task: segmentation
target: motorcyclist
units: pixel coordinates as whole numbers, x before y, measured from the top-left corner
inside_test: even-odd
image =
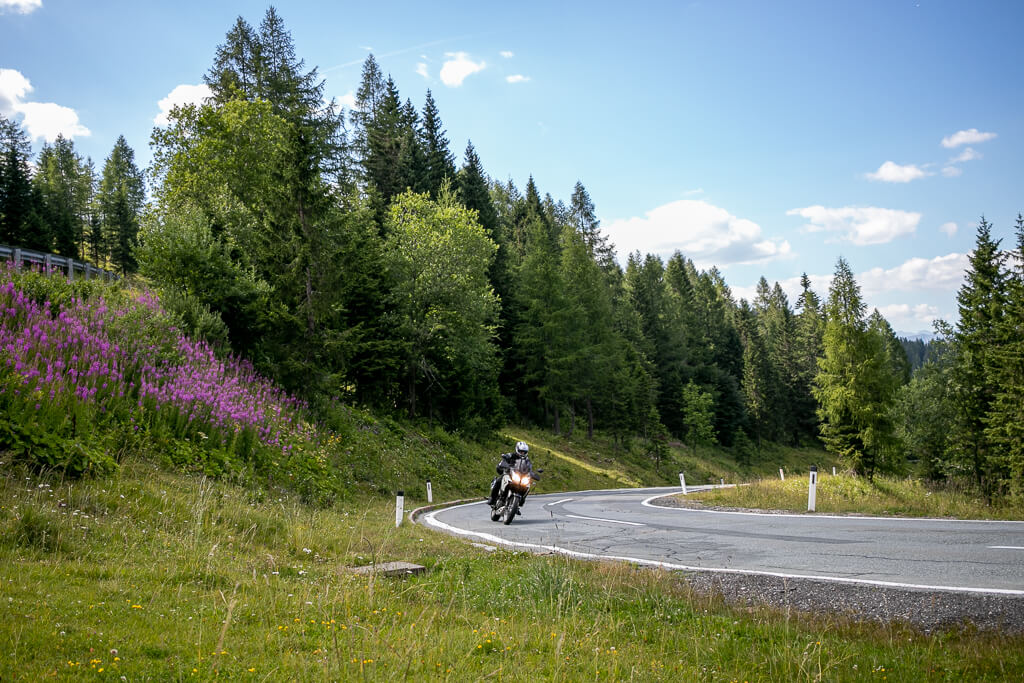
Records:
[[[490,507],[494,508],[497,502],[497,498],[499,493],[501,480],[504,473],[510,471],[520,459],[528,457],[529,447],[524,441],[518,441],[513,452],[501,454],[501,458],[496,466],[497,474],[491,485],[489,503]]]

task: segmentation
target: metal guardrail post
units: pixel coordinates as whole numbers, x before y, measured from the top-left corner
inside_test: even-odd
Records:
[[[22,265],[22,250],[19,248],[15,248],[13,254],[13,260],[15,269],[20,270]]]
[[[52,262],[52,255],[48,253],[44,257],[44,267],[46,275],[50,275],[53,267]]]
[[[66,262],[67,260],[67,276],[69,281],[74,281],[74,260],[67,256]]]

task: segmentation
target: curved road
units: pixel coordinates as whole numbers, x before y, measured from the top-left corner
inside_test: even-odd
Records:
[[[440,530],[484,542],[540,552],[557,552],[584,558],[608,558],[669,568],[793,577],[884,586],[1024,596],[1024,522],[1012,522],[743,513],[659,507],[650,501],[677,492],[678,488],[605,490],[529,496],[521,516],[507,526],[489,520],[484,501],[437,510],[422,515],[422,522]]]

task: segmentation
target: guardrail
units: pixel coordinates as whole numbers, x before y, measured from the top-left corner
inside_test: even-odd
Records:
[[[116,280],[120,277],[115,273],[101,269],[86,262],[77,261],[68,257],[5,245],[0,245],[0,259],[13,262],[16,268],[20,268],[24,265],[36,265],[48,272],[63,272],[69,280],[73,280],[77,272],[83,274],[85,279],[100,278],[107,280]]]

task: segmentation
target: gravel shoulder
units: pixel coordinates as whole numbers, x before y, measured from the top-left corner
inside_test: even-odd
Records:
[[[989,594],[907,589],[758,575],[734,574],[708,571],[684,573],[685,580],[694,591],[703,595],[720,597],[728,604],[740,607],[768,607],[815,615],[829,615],[860,621],[906,624],[924,633],[974,628],[978,630],[1014,635],[1024,635],[1024,597]],[[745,509],[707,506],[695,501],[680,501],[670,495],[651,502],[661,506],[736,511],[753,511]],[[791,514],[787,512],[756,510],[766,514]]]

